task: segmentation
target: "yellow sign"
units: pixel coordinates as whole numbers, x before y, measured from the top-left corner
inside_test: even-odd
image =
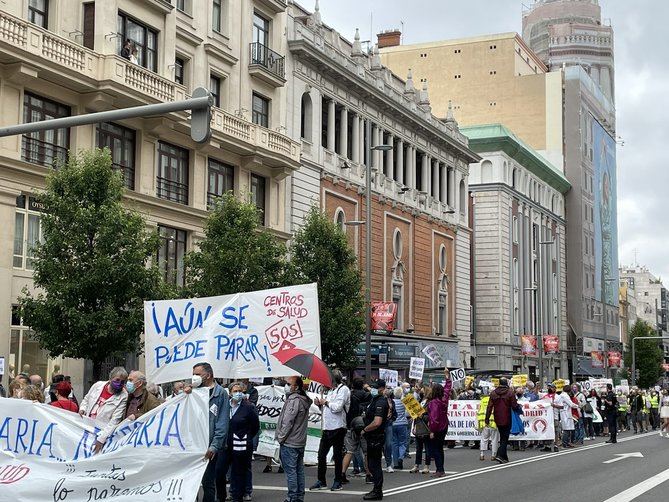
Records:
[[[481,396],[480,406],[477,415],[478,428],[481,430],[485,427],[485,417],[490,396]],[[495,425],[493,414],[492,416],[492,412],[490,417],[489,422],[490,427],[496,428],[496,423]]]
[[[512,386],[515,387],[522,387],[526,386],[528,379],[528,375],[526,374],[520,374],[516,375],[512,375]]]
[[[557,379],[552,383],[555,385],[556,389],[557,390],[561,391],[562,390],[564,386],[568,384],[568,381],[564,379]]]
[[[402,403],[404,404],[412,419],[415,419],[421,416],[425,413],[425,410],[415,398],[413,394],[409,393],[402,399]]]
[[[465,389],[469,387],[474,381],[474,377],[470,376],[466,376],[465,379],[464,383]]]

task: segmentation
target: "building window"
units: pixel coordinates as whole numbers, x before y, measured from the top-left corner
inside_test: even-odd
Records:
[[[337,227],[343,232],[345,232],[345,222],[346,220],[344,211],[340,208],[337,208],[335,212],[334,222]]]
[[[439,263],[438,263],[440,271],[439,282],[439,286],[437,294],[438,317],[437,322],[437,333],[443,335],[448,335],[448,286],[447,263],[448,259],[446,247],[441,244],[439,252]]]
[[[300,125],[301,133],[301,138],[308,141],[312,141],[312,122],[313,110],[311,97],[309,93],[305,92],[302,96],[301,101],[301,121]]]
[[[163,142],[159,142],[158,155],[157,196],[175,202],[186,205],[188,204],[188,197],[189,157],[188,150]]]
[[[392,276],[392,300],[396,305],[396,330],[401,331],[404,326],[404,285],[403,278],[404,266],[402,261],[403,249],[403,241],[400,229],[396,228],[393,234],[393,245],[392,249],[394,258],[393,262],[393,266],[391,270]]]
[[[177,10],[182,12],[186,12],[186,0],[176,0],[176,6]]]
[[[174,78],[175,82],[179,84],[184,85],[184,81],[185,63],[184,59],[176,56],[175,61],[175,71],[174,69],[175,74]]]
[[[49,167],[56,161],[61,163],[66,161],[69,147],[69,128],[55,129],[24,134],[22,138],[22,160]],[[25,92],[24,97],[23,122],[29,123],[70,116],[70,108],[56,102]]]
[[[266,47],[269,47],[269,20],[268,20],[257,13],[254,13],[253,20],[253,42],[258,43]]]
[[[28,9],[28,20],[33,23],[45,29],[49,28],[48,27],[48,0],[29,0]]]
[[[16,374],[22,371],[31,374],[39,374],[44,380],[49,374],[49,352],[43,349],[33,335],[33,331],[23,323],[18,305],[12,305],[11,309],[10,332],[10,344],[9,359],[8,363],[14,365]]]
[[[519,240],[518,241],[519,229],[519,225],[517,216],[513,216],[512,223],[512,240],[514,244],[518,244]]]
[[[216,32],[221,32],[222,22],[222,0],[212,0],[212,30]]]
[[[31,196],[21,195],[16,198],[15,230],[14,238],[13,267],[21,269],[30,270],[34,269],[35,256],[34,251],[35,246],[42,241],[41,216],[41,205],[37,199]]]
[[[266,179],[263,177],[255,174],[251,174],[251,201],[259,211],[259,223],[264,226],[266,225]]]
[[[253,93],[252,100],[252,119],[253,123],[260,125],[264,127],[269,127],[269,100],[266,98],[256,93]]]
[[[214,106],[221,108],[220,107],[220,103],[221,83],[220,78],[214,75],[210,75],[210,92],[212,93],[214,100]]]
[[[515,336],[519,336],[519,267],[519,263],[517,258],[513,258],[513,274],[512,278],[513,300],[513,331]]]
[[[117,28],[118,32],[117,43],[117,51],[120,56],[127,40],[129,40],[137,51],[136,55],[138,64],[152,71],[156,72],[158,55],[157,48],[157,32],[140,22],[126,15],[125,13],[119,12],[117,18]]]
[[[461,215],[465,215],[466,213],[466,206],[467,196],[465,184],[464,180],[461,180],[460,183],[459,188],[460,192],[459,197],[460,195],[460,211]]]
[[[210,158],[208,162],[208,187],[207,200],[208,206],[212,205],[215,198],[221,196],[230,191],[234,191],[234,167]]]
[[[182,286],[184,285],[184,259],[186,248],[187,235],[186,231],[165,226],[159,225],[159,230],[160,244],[157,257],[158,266],[166,283]]]
[[[129,190],[134,190],[135,184],[135,131],[131,129],[111,123],[98,123],[96,133],[97,147],[100,148],[108,147],[111,153],[112,163],[113,168],[119,170],[122,174],[124,184]]]

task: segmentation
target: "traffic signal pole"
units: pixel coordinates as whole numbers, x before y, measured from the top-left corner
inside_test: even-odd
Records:
[[[24,134],[46,130],[50,130],[134,118],[161,115],[173,112],[191,110],[191,138],[198,143],[208,142],[210,135],[211,107],[213,103],[213,97],[207,89],[199,87],[194,90],[191,98],[185,100],[133,107],[73,116],[27,123],[0,128],[0,137]]]

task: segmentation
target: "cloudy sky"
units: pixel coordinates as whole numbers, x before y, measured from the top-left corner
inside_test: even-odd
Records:
[[[600,0],[604,20],[610,20],[615,32],[617,131],[625,145],[618,148],[618,191],[619,259],[621,264],[633,264],[636,252],[638,263],[647,266],[669,286],[669,198],[664,190],[669,189],[669,163],[664,165],[661,157],[662,139],[669,140],[669,127],[665,118],[669,108],[669,69],[665,35],[666,21],[669,16],[669,3],[665,0]],[[356,28],[360,28],[363,41],[383,29],[404,27],[404,44],[512,31],[521,32],[523,1],[517,0],[320,0],[323,21],[351,40]],[[308,9],[313,10],[314,0],[297,0]],[[527,6],[533,0],[525,0]]]

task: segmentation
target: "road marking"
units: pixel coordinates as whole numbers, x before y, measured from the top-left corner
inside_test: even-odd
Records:
[[[608,464],[612,463],[628,458],[643,458],[643,454],[640,452],[636,452],[632,453],[616,454],[616,457],[612,459],[603,462],[604,464]]]
[[[442,478],[410,484],[384,491],[384,496],[396,495],[441,484],[455,481],[480,474],[514,467],[540,461],[548,460],[562,456],[602,447],[609,446],[609,443],[599,443],[557,453],[541,454],[525,459],[509,462],[510,463],[494,466],[481,468]],[[651,432],[645,434],[641,434],[618,440],[619,443],[641,439],[654,434]]]
[[[629,502],[633,500],[657,486],[668,480],[669,480],[669,469],[649,478],[606,500],[603,502]]]
[[[311,491],[307,489],[305,493],[318,494],[343,495],[363,495],[367,493],[363,491],[352,491],[342,490],[338,491],[322,490],[315,490]],[[253,490],[272,491],[287,491],[287,486],[259,486],[253,485]]]

